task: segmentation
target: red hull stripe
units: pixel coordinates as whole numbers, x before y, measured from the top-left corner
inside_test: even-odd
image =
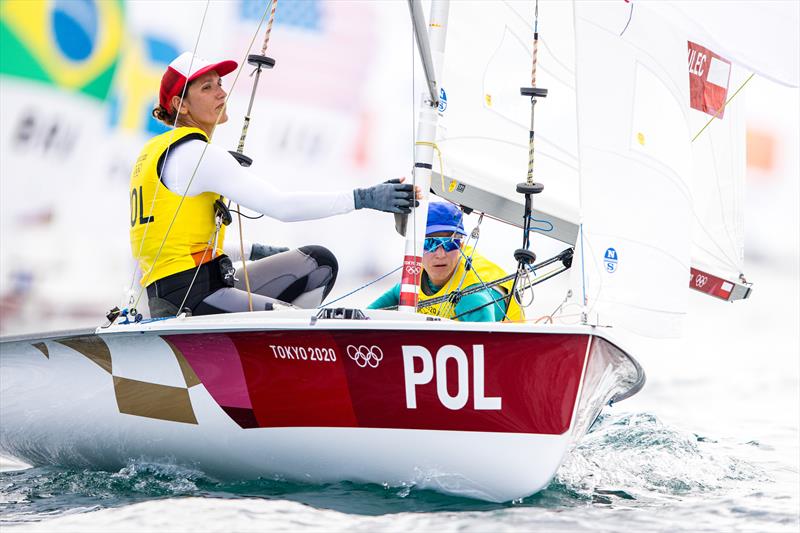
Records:
[[[243,427],[354,427],[555,434],[563,434],[570,427],[589,337],[580,335],[409,331],[307,331],[247,332],[202,335],[202,342],[187,342],[190,336],[169,335],[171,343],[183,337],[182,349],[191,365],[203,369],[197,374],[214,399],[248,396],[253,411],[224,408]],[[229,358],[219,358],[212,347],[231,343],[236,347],[247,390],[232,390],[242,385],[240,379],[227,380]]]

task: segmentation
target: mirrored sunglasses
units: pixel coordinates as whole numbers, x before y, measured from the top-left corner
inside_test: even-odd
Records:
[[[461,239],[450,237],[427,237],[424,241],[424,251],[427,253],[433,253],[441,246],[445,252],[450,252],[459,248],[461,244]]]

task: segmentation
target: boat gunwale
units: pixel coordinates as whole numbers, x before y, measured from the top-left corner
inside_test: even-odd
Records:
[[[493,333],[538,334],[550,335],[557,334],[597,336],[613,345],[629,359],[634,366],[639,377],[631,388],[614,396],[609,403],[616,403],[637,393],[644,385],[646,378],[642,365],[617,341],[610,327],[581,324],[576,325],[490,322],[463,322],[444,319],[430,319],[427,315],[403,313],[399,318],[396,311],[364,310],[367,319],[317,319],[315,309],[303,310],[242,312],[192,317],[175,317],[131,324],[118,324],[94,328],[80,328],[42,333],[32,333],[0,337],[0,346],[21,342],[40,342],[87,336],[131,336],[147,334],[164,335],[177,335],[205,333],[266,332],[281,330],[337,331],[380,330]]]

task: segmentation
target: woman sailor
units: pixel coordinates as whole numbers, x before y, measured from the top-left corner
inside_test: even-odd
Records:
[[[514,298],[510,298],[512,304],[506,309],[509,300],[506,296],[511,289],[512,281],[493,287],[485,287],[487,283],[507,276],[501,268],[470,248],[465,246],[462,239],[465,235],[462,212],[453,204],[442,202],[429,203],[422,261],[423,269],[419,291],[420,312],[433,315],[473,322],[508,321],[525,320],[522,310]],[[398,306],[401,285],[397,284],[372,303],[368,308],[383,309]],[[447,301],[429,306],[421,306],[427,300],[447,295],[457,290],[465,290],[483,286],[482,290],[462,296],[455,305]],[[468,257],[471,268],[466,268]]]
[[[412,186],[397,179],[368,188],[336,192],[290,192],[280,191],[241,166],[228,152],[210,143],[216,125],[227,121],[225,103],[227,95],[220,78],[236,69],[237,63],[229,60],[212,63],[186,52],[171,62],[162,78],[158,104],[152,115],[174,129],[153,138],[144,147],[134,166],[130,183],[131,218],[130,241],[142,275],[141,284],[146,287],[152,316],[169,316],[187,308],[196,315],[249,310],[248,296],[224,251],[225,226],[218,223],[226,212],[214,211],[217,200],[231,200],[250,209],[282,221],[299,221],[328,217],[364,208],[396,213],[408,213],[416,197]],[[253,245],[248,258],[257,260],[247,268],[254,310],[271,310],[276,300],[308,308],[318,306],[331,290],[336,279],[338,264],[333,254],[322,246],[303,246],[294,250]]]

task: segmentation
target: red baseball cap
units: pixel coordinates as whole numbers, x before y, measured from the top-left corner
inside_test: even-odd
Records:
[[[180,96],[187,83],[210,71],[216,71],[219,76],[224,76],[235,70],[238,65],[235,61],[229,60],[213,63],[194,55],[190,52],[184,52],[169,64],[166,71],[162,77],[159,94],[159,104],[168,111],[172,111],[170,102],[173,96]]]

